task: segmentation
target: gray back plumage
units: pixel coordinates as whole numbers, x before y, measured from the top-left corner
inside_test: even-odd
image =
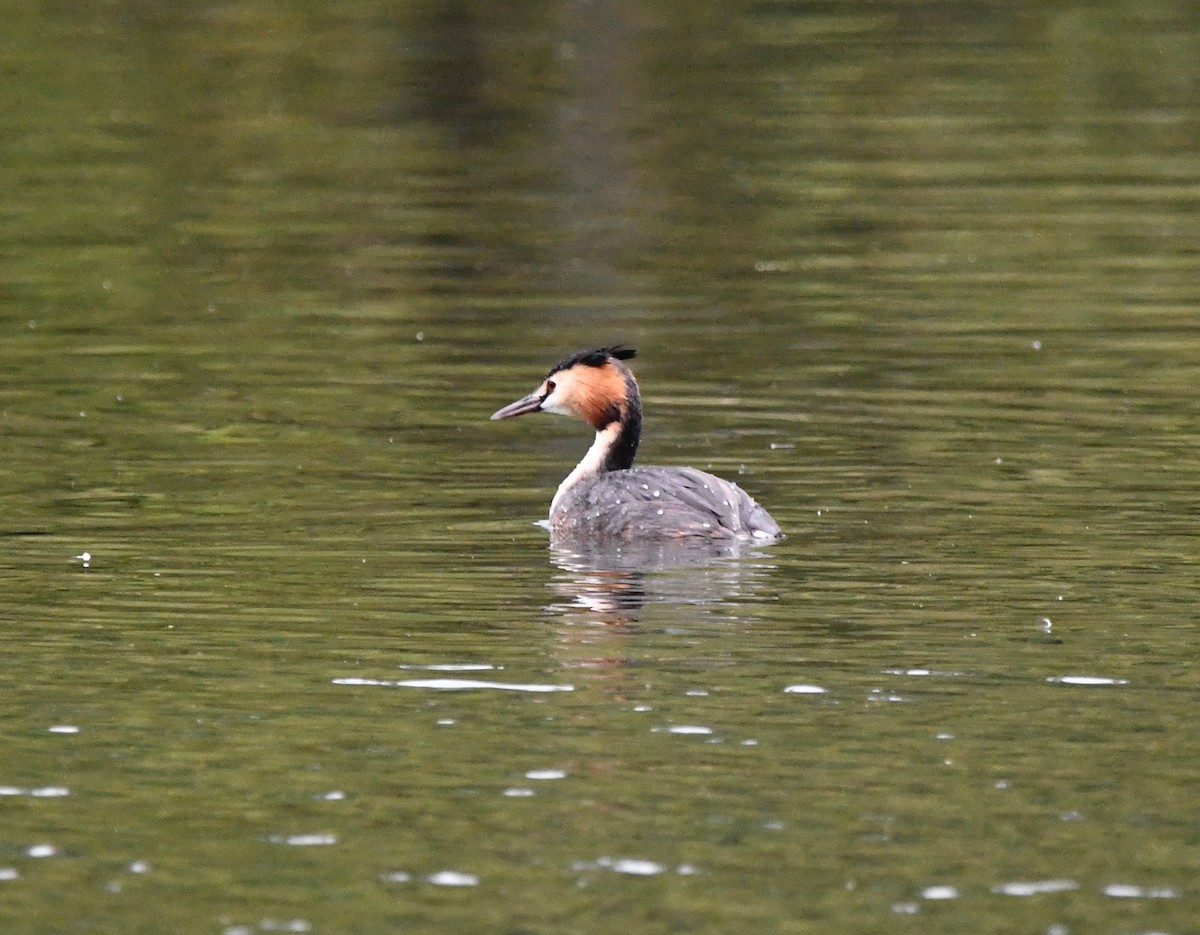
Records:
[[[764,509],[738,486],[706,472],[691,468],[648,467],[604,473],[582,481],[571,489],[550,518],[551,527],[559,536],[641,538],[777,538],[780,534],[779,527]]]

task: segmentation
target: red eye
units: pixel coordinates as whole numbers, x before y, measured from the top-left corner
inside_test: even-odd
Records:
[[[555,391],[556,385],[553,380],[546,380],[547,396]]]

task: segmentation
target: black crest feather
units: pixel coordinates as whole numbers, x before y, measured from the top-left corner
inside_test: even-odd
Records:
[[[610,358],[618,360],[626,360],[634,358],[637,353],[635,349],[617,345],[581,351],[561,361],[548,371],[547,377],[557,372],[569,369],[574,366],[579,365],[595,367],[602,367]]]

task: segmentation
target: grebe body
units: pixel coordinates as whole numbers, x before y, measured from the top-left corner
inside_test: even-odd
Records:
[[[493,413],[494,421],[541,411],[574,416],[585,420],[597,433],[591,447],[558,488],[550,506],[549,523],[552,535],[561,540],[588,541],[667,539],[778,539],[782,531],[766,510],[735,484],[694,468],[659,467],[633,468],[633,461],[640,441],[642,412],[637,380],[623,361],[635,357],[635,350],[616,346],[581,352],[554,365],[535,391]]]

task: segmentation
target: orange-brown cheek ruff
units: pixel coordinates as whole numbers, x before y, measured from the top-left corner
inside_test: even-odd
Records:
[[[564,403],[569,411],[585,421],[596,431],[600,431],[610,424],[623,421],[627,403],[627,387],[625,377],[610,363],[600,367],[577,366],[568,371],[570,378],[563,388],[569,391]]]

